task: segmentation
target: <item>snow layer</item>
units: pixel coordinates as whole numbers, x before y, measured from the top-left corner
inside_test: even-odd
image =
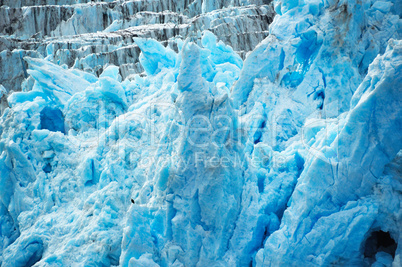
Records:
[[[226,45],[210,31],[199,32],[200,40],[176,38],[176,49],[150,38],[135,37],[133,41],[141,51],[138,58],[144,72],[123,80],[117,66],[108,66],[97,75],[53,63],[51,57],[40,59],[26,56],[24,91],[11,94],[0,121],[0,261],[2,266],[73,266],[77,265],[112,266],[392,266],[401,266],[402,257],[402,215],[401,211],[402,169],[402,24],[398,1],[355,1],[283,0],[274,2],[276,16],[269,29],[270,35],[242,60],[232,47]],[[377,231],[387,232],[395,243],[394,251],[369,245],[371,236]],[[215,8],[212,1],[204,1],[201,8],[205,12]]]

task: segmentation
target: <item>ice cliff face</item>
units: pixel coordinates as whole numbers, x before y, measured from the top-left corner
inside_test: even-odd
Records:
[[[235,1],[99,1],[50,1],[2,1],[0,11],[1,79],[2,115],[0,119],[0,261],[2,266],[281,266],[401,266],[402,254],[402,194],[402,39],[401,1],[333,1],[329,0]]]
[[[142,67],[138,60],[140,49],[133,40],[135,36],[155,39],[177,51],[176,38],[183,39],[191,37],[193,41],[200,39],[199,31],[210,30],[221,40],[230,45],[243,57],[268,35],[268,28],[274,17],[273,5],[268,1],[259,0],[241,1],[228,0],[224,1],[155,1],[82,1],[74,0],[64,1],[5,1],[0,2],[0,68],[4,69],[0,78],[0,83],[8,90],[21,90],[21,83],[26,77],[22,61],[23,56],[45,58],[61,66],[74,67],[99,76],[109,64],[118,66],[123,79],[133,74],[143,72]]]

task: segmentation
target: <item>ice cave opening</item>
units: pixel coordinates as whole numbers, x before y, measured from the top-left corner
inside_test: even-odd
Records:
[[[51,131],[56,132],[58,131],[63,133],[65,135],[64,118],[63,114],[61,110],[57,108],[45,107],[40,113],[40,128],[43,129],[47,129]]]
[[[390,255],[394,258],[397,247],[397,243],[395,241],[391,236],[389,232],[385,232],[381,230],[377,231],[373,231],[368,238],[365,243],[364,248],[364,257],[370,259],[374,260],[376,258],[376,254],[380,252],[384,252]]]

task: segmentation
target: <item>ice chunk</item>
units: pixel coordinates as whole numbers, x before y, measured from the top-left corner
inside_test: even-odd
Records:
[[[202,41],[202,45],[210,51],[211,55],[210,57],[213,63],[219,65],[217,64],[229,63],[233,64],[240,68],[242,68],[243,63],[240,57],[233,50],[230,46],[226,46],[222,41],[218,42],[217,43],[217,38],[214,34],[209,31],[205,31],[203,32]]]
[[[123,81],[122,80],[121,76],[119,72],[119,67],[115,66],[108,66],[102,73],[100,76],[100,78],[104,77],[108,77],[113,79],[119,82]]]
[[[135,43],[139,46],[142,52],[139,59],[146,72],[150,75],[154,75],[161,71],[162,68],[173,68],[176,64],[176,54],[172,49],[163,47],[160,43],[152,39],[146,39],[136,37],[138,38],[134,38]]]
[[[47,97],[63,105],[68,101],[68,100],[74,93],[82,91],[90,85],[88,81],[76,75],[69,71],[64,71],[64,69],[56,65],[45,60],[26,57],[24,59],[29,63],[29,68],[28,73],[35,79],[38,84],[39,88],[45,93]]]

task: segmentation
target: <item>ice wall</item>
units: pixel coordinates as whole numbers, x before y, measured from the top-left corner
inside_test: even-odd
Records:
[[[0,262],[2,266],[67,266],[80,265],[113,266],[401,266],[402,238],[401,202],[402,122],[402,54],[400,1],[284,1],[274,1],[276,16],[269,28],[269,35],[243,59],[235,49],[221,41],[212,31],[196,31],[188,38],[175,38],[174,46],[149,38],[127,35],[135,45],[142,73],[132,74],[131,79],[123,79],[120,66],[106,65],[96,75],[77,67],[56,64],[51,52],[46,58],[21,55],[24,65],[23,91],[7,96],[8,105],[0,119]],[[200,7],[209,17],[226,12],[240,16],[262,7],[233,7],[216,12],[217,2],[204,1]],[[113,32],[99,35],[120,37]],[[104,48],[113,49],[113,44],[105,43]],[[121,23],[134,23],[134,18]],[[90,63],[101,57],[91,57]]]
[[[176,38],[183,39],[189,37],[200,42],[200,35],[196,31],[210,30],[221,40],[233,47],[239,55],[243,57],[268,35],[268,28],[275,14],[271,1],[250,0],[246,1],[161,1],[157,0],[147,1],[140,0],[132,1],[69,1],[9,1],[3,0],[0,5],[0,69],[4,69],[4,75],[0,76],[0,82],[9,92],[24,90],[21,83],[25,77],[23,70],[23,56],[49,59],[56,64],[80,69],[98,76],[110,65],[118,66],[123,79],[144,71],[138,60],[140,51],[132,37],[145,37],[155,39],[177,51]]]

